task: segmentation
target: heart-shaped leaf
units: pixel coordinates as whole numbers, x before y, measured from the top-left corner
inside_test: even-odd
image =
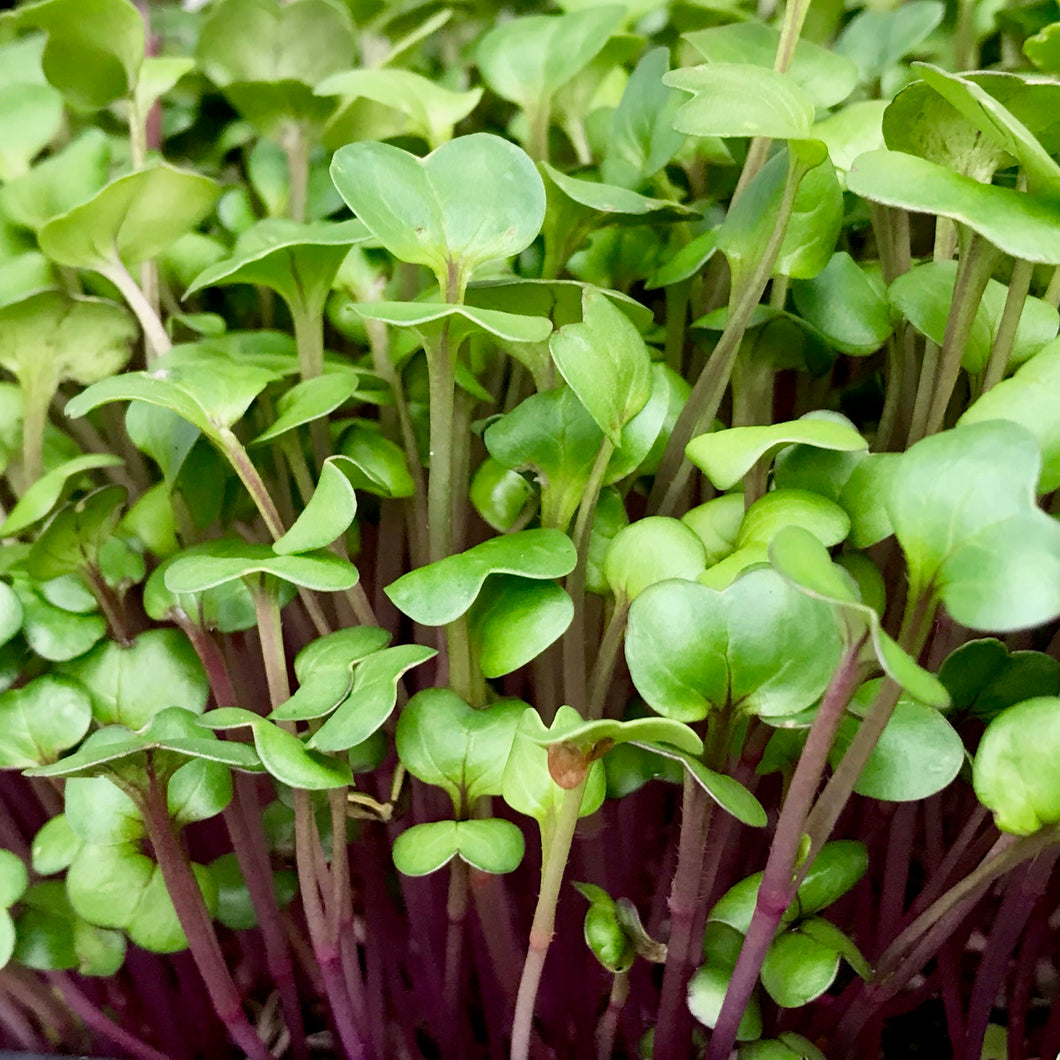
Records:
[[[477,51],[477,61],[484,80],[497,95],[516,104],[528,112],[538,112],[546,107],[553,94],[582,70],[603,48],[625,13],[618,5],[602,5],[556,17],[544,15],[524,17],[494,26],[480,41]]]
[[[950,654],[939,669],[939,679],[951,695],[955,710],[966,711],[988,722],[1008,708],[1026,699],[1060,695],[1060,662],[1043,652],[1031,651],[1009,651],[1001,641],[992,637],[966,642]]]
[[[1045,764],[1055,754],[1060,736],[1060,699],[1053,697],[1037,697],[1009,707],[989,724],[980,742],[973,764],[973,783],[978,800],[993,811],[996,825],[1002,831],[1019,835],[1031,835],[1045,826],[1060,821],[1060,794],[1056,773]]]
[[[351,423],[342,434],[338,447],[344,459],[342,465],[344,472],[355,488],[383,497],[400,498],[412,496],[416,488],[409,471],[404,451],[378,429],[378,422],[357,420]]]
[[[457,857],[478,870],[490,873],[501,874],[513,871],[521,863],[525,848],[523,833],[512,822],[497,818],[463,821],[446,821],[414,825],[399,835],[393,846],[394,865],[405,875],[420,876],[432,873]]]
[[[814,103],[791,75],[748,63],[712,62],[707,65],[674,70],[664,76],[663,83],[691,94],[693,98],[680,107],[674,117],[674,127],[680,132],[695,136],[746,137],[762,136],[780,140],[801,140],[810,137],[814,118]]]
[[[73,613],[51,604],[27,582],[17,581],[13,586],[23,609],[23,635],[30,648],[38,655],[50,661],[66,661],[82,655],[107,634],[107,624],[102,615]]]
[[[461,292],[475,267],[492,259],[509,257],[526,248],[539,232],[546,211],[543,182],[529,158],[517,147],[491,134],[476,133],[447,142],[422,160],[392,145],[366,142],[350,144],[336,152],[330,172],[337,188],[351,209],[398,259],[430,267],[445,292],[453,282]]]
[[[195,173],[160,163],[113,180],[90,199],[47,222],[39,231],[40,248],[54,261],[67,266],[93,269],[106,273],[122,266],[131,266],[157,257],[181,236],[193,229],[213,209],[221,190],[213,180]]]
[[[120,486],[109,486],[93,492],[83,498],[67,505],[56,514],[38,537],[24,563],[24,569],[35,579],[42,582],[91,567],[100,567],[102,554],[121,517],[126,498],[126,489]]]
[[[449,689],[427,689],[413,696],[402,711],[396,728],[395,741],[401,762],[411,774],[424,782],[443,788],[450,796],[457,814],[480,797],[501,794],[503,774],[518,724],[528,706],[519,700],[502,700],[480,710],[474,710]]]
[[[955,620],[972,628],[1003,631],[1038,625],[1060,615],[1060,525],[1035,505],[1035,491],[1041,460],[1036,441],[1025,429],[1002,419],[966,425],[925,439],[900,456],[885,505],[908,562],[911,599],[926,593],[939,597]]]
[[[683,723],[664,718],[646,717],[623,721],[607,719],[577,722],[571,715],[547,728],[538,716],[527,714],[520,731],[529,739],[543,746],[564,743],[574,746],[588,755],[602,744],[607,746],[630,742],[664,744],[690,755],[702,755],[703,747],[701,739]]]
[[[729,489],[741,480],[759,460],[776,454],[783,447],[790,444],[810,445],[820,449],[848,452],[866,449],[868,443],[852,426],[829,419],[809,415],[795,421],[767,426],[739,427],[700,436],[692,440],[686,448],[687,458],[707,474],[718,489]]]
[[[401,611],[422,625],[445,625],[466,612],[479,594],[487,578],[493,574],[513,574],[523,578],[547,580],[565,576],[575,567],[576,553],[567,535],[555,530],[539,529],[524,531],[489,540],[462,553],[411,571],[386,587],[386,594]]]
[[[89,691],[93,716],[101,725],[122,724],[131,729],[141,729],[163,708],[177,706],[199,715],[204,710],[209,693],[208,681],[199,658],[183,633],[175,629],[154,629],[142,632],[128,648],[110,640],[88,655],[69,665],[66,670]]]
[[[533,708],[527,708],[517,728],[503,775],[502,794],[506,803],[518,812],[534,818],[540,826],[543,837],[549,836],[553,830],[562,803],[567,793],[553,778],[549,768],[549,755],[547,749],[533,739],[540,733],[541,722]],[[588,767],[578,817],[589,816],[599,808],[606,794],[606,784],[601,762],[597,760]],[[556,714],[554,724],[564,728],[581,722],[580,716],[570,706],[561,706]]]
[[[469,115],[481,99],[483,88],[477,88],[462,92],[454,91],[412,71],[395,68],[366,68],[342,71],[325,78],[315,88],[316,95],[342,97],[345,103],[360,99],[368,99],[399,111],[409,119],[409,131],[424,138],[432,149],[451,139],[454,125]],[[333,123],[341,122],[341,114],[333,118]]]
[[[235,707],[226,707],[213,710],[202,716],[199,723],[209,728],[226,730],[236,728],[249,727],[252,732],[255,749],[268,772],[278,780],[291,787],[309,790],[325,790],[349,785],[353,781],[349,766],[339,760],[307,748],[299,738],[249,710]]]
[[[813,703],[827,685],[839,655],[839,639],[830,609],[790,588],[776,572],[764,569],[750,572],[721,593],[693,582],[671,581],[659,583],[644,591],[631,606],[625,643],[626,657],[635,686],[652,708],[667,717],[683,721],[697,721],[729,703],[748,713],[769,717],[795,713]],[[793,652],[803,661],[795,668]]]
[[[391,635],[379,627],[359,626],[341,630],[317,639],[300,651],[296,657],[294,667],[300,688],[293,695],[269,715],[272,720],[299,721],[322,717],[334,710],[349,694],[353,684],[352,668],[370,655],[385,648]]]
[[[255,574],[265,574],[301,587],[324,592],[339,592],[350,588],[358,582],[358,571],[349,562],[329,553],[298,555],[277,555],[269,546],[248,544],[239,540],[223,539],[212,542],[206,547],[178,556],[168,568],[165,575],[165,585],[174,593],[200,592],[236,579],[246,578]]]
[[[372,654],[359,663],[354,670],[352,687],[348,695],[316,733],[307,742],[307,746],[323,751],[345,751],[367,740],[389,719],[397,703],[397,683],[408,670],[434,657],[437,650],[412,643],[383,649]]]

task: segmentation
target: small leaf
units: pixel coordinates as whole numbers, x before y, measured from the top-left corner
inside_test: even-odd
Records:
[[[75,105],[89,109],[98,109],[129,93],[136,84],[145,50],[145,32],[142,18],[132,3],[125,0],[41,0],[24,5],[5,18],[19,27],[36,27],[46,31],[48,38],[42,58],[43,69],[50,82],[62,91]]]
[[[429,334],[438,330],[448,321],[458,326],[465,335],[481,331],[507,342],[524,343],[542,342],[547,339],[552,330],[550,321],[542,317],[528,316],[459,304],[447,304],[429,301],[418,302],[375,302],[353,306],[357,313],[367,319],[378,320],[395,326],[415,328]]]
[[[857,64],[861,83],[868,84],[879,80],[884,73],[912,51],[938,26],[945,14],[945,5],[934,0],[914,0],[889,10],[863,9],[846,25],[836,41],[834,50]]]
[[[357,570],[349,562],[328,553],[314,553],[303,555],[277,555],[269,546],[247,544],[239,540],[221,539],[191,553],[186,552],[175,558],[166,571],[165,584],[174,594],[200,592],[233,580],[257,574],[266,574],[293,584],[318,591],[331,592],[343,591],[355,585],[358,579]]]
[[[859,977],[866,981],[872,980],[873,970],[853,940],[829,921],[819,917],[810,917],[800,923],[799,930],[802,934],[833,950],[846,961]]]
[[[405,875],[420,876],[432,873],[456,856],[480,871],[501,874],[513,871],[522,860],[525,846],[522,832],[511,822],[497,818],[463,821],[447,821],[415,825],[403,832],[394,843],[393,854],[395,866]]]
[[[111,467],[120,465],[124,462],[118,457],[108,454],[90,454],[69,460],[41,477],[28,488],[0,527],[0,537],[11,537],[46,517],[59,500],[69,480],[86,471],[102,467]]]
[[[328,546],[347,530],[356,516],[357,504],[354,488],[336,462],[334,457],[328,457],[323,463],[317,485],[309,501],[288,531],[272,544],[273,551],[280,555],[290,555],[314,551]]]
[[[647,401],[651,390],[651,364],[647,348],[634,325],[607,298],[587,288],[583,298],[583,323],[567,325],[555,333],[549,343],[552,356],[559,370],[600,428],[616,447],[622,445],[621,430]]]
[[[855,451],[867,448],[867,442],[854,428],[828,419],[805,416],[798,420],[766,427],[739,427],[700,436],[692,440],[686,449],[687,458],[705,472],[718,489],[728,489],[740,481],[758,460],[772,456],[787,444],[803,444],[826,450]]]
[[[762,985],[778,1005],[783,1008],[800,1007],[820,997],[832,985],[838,972],[840,960],[838,953],[812,938],[797,931],[790,931],[783,934],[773,942],[762,963],[761,974]]]
[[[241,708],[227,707],[210,711],[200,719],[200,724],[216,729],[251,727],[255,748],[268,772],[278,780],[292,787],[310,790],[325,790],[346,786],[353,782],[349,766],[339,760],[308,749],[297,736],[287,732],[253,712]]]
[[[53,875],[66,869],[79,849],[81,841],[72,830],[65,814],[60,814],[44,822],[34,838],[31,850],[31,862],[34,872],[42,876]]]
[[[392,714],[397,702],[397,683],[408,670],[434,657],[437,649],[411,644],[378,650],[358,664],[354,672],[352,687],[348,696],[307,742],[308,747],[324,751],[344,751],[362,743],[382,727]]]
[[[491,259],[509,257],[526,248],[538,233],[544,216],[545,200],[541,179],[529,158],[513,145],[491,134],[476,133],[447,142],[422,160],[392,145],[366,142],[349,144],[336,152],[331,169],[334,183],[351,209],[398,259],[430,267],[444,287],[452,273],[461,290],[475,268]]]
[[[939,670],[939,679],[949,692],[956,710],[969,712],[976,717],[989,721],[1008,708],[1026,699],[1060,695],[1060,662],[1045,653],[1036,651],[1009,651],[1001,641],[992,637],[967,642],[956,649],[944,660]]]
[[[617,598],[632,601],[651,585],[674,577],[692,581],[706,568],[706,553],[698,536],[682,522],[671,518],[655,516],[640,519],[618,531],[613,538],[604,562],[604,573],[608,585]]]
[[[725,997],[728,991],[733,969],[719,964],[708,963],[700,967],[690,980],[688,986],[687,1001],[690,1012],[700,1023],[712,1028],[717,1023]],[[762,1030],[762,1016],[758,997],[753,995],[740,1021],[736,1034],[737,1041],[749,1041],[760,1037]]]
[[[277,417],[270,427],[253,439],[252,446],[262,445],[298,427],[326,416],[344,404],[358,390],[359,378],[356,372],[349,370],[337,371],[329,371],[322,375],[303,380],[285,392],[276,402]]]
[[[387,595],[401,611],[423,625],[444,625],[465,613],[481,591],[486,580],[491,574],[513,574],[525,578],[547,580],[565,576],[574,568],[576,558],[573,546],[567,535],[555,530],[537,529],[491,539],[462,553],[433,563],[404,575],[385,589]]]
[[[92,709],[89,697],[84,688],[75,681],[47,674],[31,681],[21,688],[0,694],[0,768],[23,768],[55,762],[62,752],[76,745],[85,736],[92,721]]]
[[[120,519],[127,495],[124,486],[108,486],[94,491],[86,496],[65,506],[52,518],[38,537],[24,563],[24,569],[36,580],[43,582],[82,570],[88,567],[99,567],[102,561],[101,556]]]
[[[1045,765],[1055,754],[1060,734],[1060,697],[1036,697],[1010,707],[997,716],[988,726],[980,742],[973,764],[973,783],[978,800],[993,812],[996,825],[1003,832],[1019,835],[1031,835],[1043,828],[1060,820],[1060,793],[1056,772]]]
[[[404,451],[377,429],[378,424],[373,425],[372,421],[354,421],[343,432],[338,447],[341,454],[340,465],[354,488],[383,497],[400,498],[412,496],[415,491],[415,485],[408,468]]]
[[[28,873],[23,860],[10,850],[0,850],[0,908],[7,909],[14,904],[24,895],[28,885]]]

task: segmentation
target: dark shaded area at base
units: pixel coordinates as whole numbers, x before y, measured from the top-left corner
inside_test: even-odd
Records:
[[[951,1060],[953,1053],[946,1022],[944,1006],[940,1000],[931,1000],[910,1012],[889,1018],[883,1031],[881,1057],[885,1060],[903,1060],[923,1057],[932,1060]]]

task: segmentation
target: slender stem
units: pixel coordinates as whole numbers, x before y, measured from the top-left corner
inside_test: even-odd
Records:
[[[59,992],[67,1005],[90,1030],[105,1038],[136,1060],[167,1060],[166,1055],[148,1044],[134,1034],[111,1019],[80,990],[71,976],[63,972],[48,972],[47,978]]]
[[[861,671],[858,659],[867,634],[856,643],[849,646],[825,693],[788,789],[758,892],[755,910],[730,982],[706,1055],[706,1060],[726,1060],[734,1046],[739,1025],[758,979],[762,964],[785,912],[796,895],[795,872],[805,823],[837,732],[847,707],[859,684]]]
[[[173,346],[156,310],[120,260],[116,259],[111,262],[95,268],[115,285],[137,318],[145,336],[145,354],[148,366],[159,356],[167,352]]]
[[[986,392],[1002,380],[1006,371],[1033,274],[1033,264],[1024,260],[1018,260],[1014,265],[1003,312],[981,383],[981,392]]]
[[[112,638],[123,647],[129,647],[134,639],[134,634],[127,622],[126,610],[121,599],[106,581],[101,570],[94,564],[88,563],[81,566],[81,571],[104,615]]]
[[[950,311],[947,320],[932,400],[925,424],[925,435],[930,435],[942,429],[946,411],[960,372],[963,353],[973,326],[976,312],[999,252],[976,233],[972,233],[959,264]]]
[[[671,515],[689,479],[691,465],[684,456],[685,448],[694,435],[711,421],[721,404],[745,332],[770,276],[783,242],[799,185],[808,168],[793,156],[772,233],[753,271],[730,305],[725,329],[675,423],[657,472],[648,505],[649,514]]]
[[[926,435],[926,426],[936,385],[940,358],[940,349],[936,342],[926,339],[917,385],[914,403],[909,421],[909,429],[907,437],[907,445],[914,444]]]
[[[462,1056],[462,1030],[464,1023],[463,988],[463,957],[466,932],[466,920],[469,903],[469,871],[467,863],[458,857],[451,863],[446,909],[447,924],[444,977],[444,1009],[448,1023],[449,1054],[457,1059]]]
[[[47,357],[41,356],[37,364],[22,372],[19,379],[22,396],[22,455],[23,473],[27,488],[41,476],[43,468],[43,439],[48,417],[48,411],[53,395],[56,391],[58,382]]]
[[[177,839],[168,815],[164,784],[154,773],[152,760],[148,757],[149,790],[141,796],[139,807],[169,895],[187,939],[189,949],[201,976],[212,1004],[234,1043],[252,1060],[272,1060],[269,1050],[250,1024],[243,1010],[239,992],[227,967],[198,883],[186,854]]]
[[[1055,308],[1060,308],[1060,266],[1057,266],[1054,270],[1046,290],[1043,295],[1043,300],[1047,302]]]
[[[671,927],[658,1011],[652,1060],[681,1060],[688,1055],[689,1018],[685,1002],[685,991],[700,945],[694,929],[696,913],[700,898],[700,885],[711,805],[704,792],[686,771],[684,780],[682,813],[677,862],[668,901]]]
[[[605,438],[595,460],[586,485],[572,535],[577,557],[575,568],[567,577],[566,588],[573,602],[572,620],[563,641],[564,694],[567,702],[581,713],[585,713],[587,698],[585,597],[588,560],[588,549],[593,519],[602,483],[615,448],[612,442]]]
[[[533,108],[526,111],[526,115],[529,127],[527,142],[527,152],[535,162],[543,161],[549,162],[549,133],[551,121],[551,101],[547,96]]]
[[[623,639],[629,607],[629,602],[623,599],[616,601],[606,625],[592,670],[589,683],[588,703],[586,717],[592,720],[602,718],[609,688]]]
[[[282,133],[280,139],[288,164],[289,182],[289,192],[287,204],[287,211],[290,218],[302,224],[306,218],[309,160],[309,142],[304,125],[298,121],[292,121],[287,124]]]
[[[512,1031],[511,1060],[528,1060],[535,1002],[545,961],[554,931],[556,910],[561,886],[581,807],[586,782],[584,777],[577,786],[565,791],[554,825],[542,867],[541,887],[530,932],[529,946],[524,965],[518,993]]]
[[[630,989],[628,972],[616,972],[613,978],[608,1007],[601,1017],[596,1030],[595,1039],[597,1060],[609,1060],[613,1057],[619,1022],[622,1010],[628,998]]]

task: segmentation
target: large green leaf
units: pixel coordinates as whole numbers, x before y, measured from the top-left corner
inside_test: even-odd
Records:
[[[1049,493],[1060,487],[1060,419],[1055,415],[1056,403],[1060,396],[1060,342],[1052,342],[1018,370],[1010,379],[1004,380],[981,396],[968,407],[958,421],[961,426],[992,420],[1008,420],[1025,428],[1034,436],[1042,452],[1042,467],[1037,489],[1040,494]]]
[[[411,571],[386,587],[386,594],[401,611],[423,625],[443,625],[456,619],[470,608],[490,574],[511,574],[530,579],[553,579],[565,576],[575,567],[576,555],[570,539],[557,530],[537,529],[490,539],[464,552]]]
[[[1003,187],[985,184],[921,158],[895,151],[877,150],[862,155],[849,172],[847,182],[849,190],[869,200],[915,212],[947,217],[973,229],[995,246],[1013,257],[1044,264],[1060,264],[1060,206],[1054,201]]]
[[[1038,625],[1060,615],[1060,525],[1035,505],[1035,492],[1041,460],[1036,441],[1026,430],[1003,419],[960,426],[917,443],[899,459],[884,503],[906,556],[912,594],[932,593],[941,599],[955,620],[974,629],[1005,631]]]
[[[476,133],[447,142],[422,160],[392,145],[367,142],[350,144],[336,152],[331,169],[333,181],[351,209],[398,259],[430,267],[444,292],[453,281],[461,291],[475,268],[492,259],[509,257],[524,249],[537,236],[546,211],[543,182],[529,158],[517,147],[491,134]]]
[[[769,717],[796,713],[813,703],[827,685],[839,656],[839,638],[830,608],[795,591],[772,569],[752,570],[721,592],[693,582],[671,581],[659,583],[644,591],[630,607],[625,646],[631,676],[640,694],[659,714],[684,721],[696,721],[730,702],[744,712]]]
[[[738,427],[699,436],[691,441],[686,448],[688,459],[707,474],[718,489],[729,489],[741,480],[759,460],[774,455],[787,445],[794,444],[810,445],[819,449],[849,452],[866,449],[868,444],[853,426],[810,414],[795,421],[767,426]]]
[[[474,710],[449,689],[428,689],[414,695],[402,711],[396,728],[395,741],[401,762],[411,774],[426,783],[441,787],[451,796],[456,814],[479,797],[501,794],[503,773],[517,728],[527,705],[519,700],[502,700],[480,710]]]
[[[131,266],[157,257],[181,236],[194,229],[213,208],[221,191],[216,182],[202,175],[161,163],[113,180],[89,200],[48,221],[39,231],[40,248],[52,259],[62,265],[106,271],[122,265]]]

